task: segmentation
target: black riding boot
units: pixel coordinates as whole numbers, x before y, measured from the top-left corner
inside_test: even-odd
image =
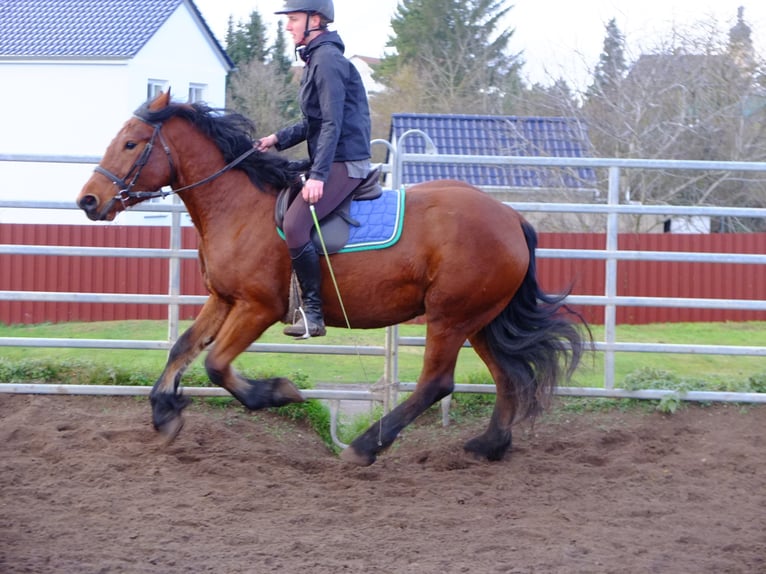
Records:
[[[326,331],[323,318],[321,296],[321,280],[319,260],[319,256],[313,244],[310,242],[302,248],[295,250],[291,250],[292,265],[301,288],[302,312],[298,313],[298,320],[283,330],[284,334],[300,338],[306,338],[326,335]]]

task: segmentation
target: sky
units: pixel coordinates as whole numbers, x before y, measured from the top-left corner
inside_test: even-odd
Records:
[[[759,53],[766,58],[766,2],[759,0],[518,0],[509,0],[508,27],[515,29],[510,45],[512,53],[521,52],[525,63],[522,74],[527,81],[548,84],[561,77],[575,87],[584,88],[599,57],[604,41],[606,24],[612,18],[616,19],[618,27],[626,37],[629,57],[656,45],[659,38],[668,39],[672,29],[687,30],[699,22],[715,17],[725,35],[736,20],[738,6],[745,6],[745,20],[753,30],[753,40]],[[375,57],[384,55],[385,45],[391,33],[390,23],[400,0],[335,0],[335,27],[345,42],[347,56],[357,55]],[[257,10],[265,20],[272,39],[279,16],[272,15],[283,6],[282,0],[194,0],[197,7],[223,45],[230,15],[236,21],[247,21],[252,11]]]

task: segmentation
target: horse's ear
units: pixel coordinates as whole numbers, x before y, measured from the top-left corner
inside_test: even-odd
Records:
[[[168,106],[170,102],[170,88],[168,88],[166,92],[160,92],[158,96],[151,102],[149,106],[149,110],[154,111],[159,110]]]

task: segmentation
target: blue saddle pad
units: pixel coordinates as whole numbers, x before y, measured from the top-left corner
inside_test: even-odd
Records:
[[[350,217],[361,224],[357,227],[353,225],[350,228],[349,239],[345,246],[339,252],[351,252],[386,248],[396,243],[401,235],[404,215],[405,197],[404,189],[398,190],[384,190],[380,197],[373,200],[351,201]]]

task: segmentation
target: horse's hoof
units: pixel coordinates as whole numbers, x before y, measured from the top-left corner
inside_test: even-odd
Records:
[[[177,416],[164,423],[161,427],[157,429],[160,434],[163,438],[163,445],[167,446],[173,443],[173,442],[180,432],[184,425],[184,420],[182,416]]]
[[[494,462],[502,460],[506,454],[511,450],[511,443],[510,439],[499,444],[488,441],[485,437],[481,436],[470,440],[464,444],[464,451],[468,454],[472,456],[477,460],[482,460]]]
[[[353,447],[348,447],[341,452],[339,456],[341,460],[347,463],[362,467],[369,466],[374,463],[376,459],[374,455],[370,456],[359,455]]]
[[[302,403],[306,400],[296,385],[286,378],[280,378],[275,381],[273,389],[273,399],[277,406],[282,406],[293,403]]]

